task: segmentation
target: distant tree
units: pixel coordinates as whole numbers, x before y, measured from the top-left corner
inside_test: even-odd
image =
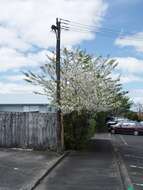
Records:
[[[137,113],[133,111],[128,111],[125,115],[128,119],[137,121],[141,121],[140,120]]]
[[[138,116],[139,121],[140,120],[143,120],[143,104],[139,102],[138,103],[134,103],[134,107],[136,112]]]
[[[113,110],[114,114],[115,115],[119,115],[126,116],[126,113],[127,115],[129,111],[130,113],[130,109],[133,104],[133,103],[127,95],[123,93],[124,94],[120,94],[116,97],[118,98],[120,103],[119,103],[118,107],[117,107]]]

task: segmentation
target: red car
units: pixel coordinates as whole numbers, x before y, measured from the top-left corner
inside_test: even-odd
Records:
[[[110,128],[110,132],[113,134],[118,133],[128,134],[132,134],[136,135],[143,134],[143,127],[140,123],[136,122],[121,122],[119,123],[118,123],[114,125],[113,124]]]

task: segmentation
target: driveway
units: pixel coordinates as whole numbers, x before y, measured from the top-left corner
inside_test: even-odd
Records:
[[[30,190],[33,185],[36,181],[51,165],[58,157],[55,153],[51,152],[47,152],[26,150],[22,150],[4,149],[0,149],[0,190]]]

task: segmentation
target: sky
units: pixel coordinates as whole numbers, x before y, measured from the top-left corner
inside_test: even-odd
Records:
[[[62,31],[61,35],[62,47],[68,47],[72,48],[79,47],[86,50],[89,53],[96,56],[102,55],[103,57],[110,56],[118,61],[117,73],[120,74],[124,90],[129,91],[129,95],[133,101],[143,103],[143,27],[142,23],[143,13],[143,0],[87,0],[16,0],[0,0],[0,103],[47,103],[47,98],[39,95],[34,95],[33,92],[39,90],[39,86],[31,86],[23,80],[24,77],[22,72],[27,70],[38,71],[41,64],[47,63],[47,55],[55,46],[56,40],[55,35],[51,30],[51,25],[54,24],[57,17],[72,21],[76,26],[80,24],[82,29],[84,25],[84,29],[79,30]],[[86,26],[91,26],[93,30],[85,29]]]

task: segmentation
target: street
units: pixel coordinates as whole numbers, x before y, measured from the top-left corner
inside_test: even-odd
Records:
[[[128,171],[129,176],[134,186],[135,190],[142,190],[143,188],[143,136],[124,135],[123,135],[112,135],[112,139],[116,141],[118,146],[118,149],[125,163],[126,167]]]
[[[142,148],[143,142],[143,136],[123,135],[111,135],[109,134],[105,137],[98,139],[98,135],[92,142],[88,148],[88,152],[74,152],[69,156],[49,175],[37,186],[36,190],[47,190],[45,189],[54,190],[69,190],[73,189],[78,190],[82,189],[83,190],[114,190],[123,190],[123,182],[114,157],[110,143],[116,142],[117,147],[124,162],[130,179],[133,185],[135,190],[143,190],[143,146]]]
[[[131,182],[134,186],[134,190],[143,190],[143,136],[123,135],[116,134],[114,135],[107,134],[96,134],[90,141],[86,149],[82,151],[73,151],[67,156],[56,166],[48,174],[44,179],[41,179],[40,183],[35,186],[35,190],[80,190],[118,190],[129,189],[124,187],[124,180],[122,177],[121,173],[114,148],[114,144],[118,150],[126,168],[127,172],[127,176],[124,176],[125,179],[129,177]],[[49,167],[54,161],[57,157],[56,153],[48,152],[5,149],[0,148],[0,173],[1,177],[0,184],[0,189],[5,190],[28,190],[33,189],[31,185],[37,181]]]

